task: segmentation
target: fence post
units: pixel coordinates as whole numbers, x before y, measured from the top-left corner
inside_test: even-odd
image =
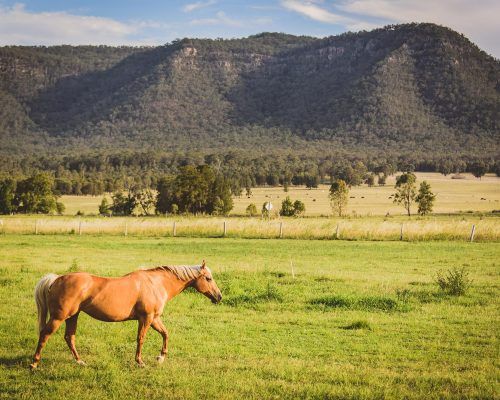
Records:
[[[172,234],[174,238],[176,235],[176,221],[174,221],[173,223]]]
[[[125,224],[125,228],[124,235],[127,236],[128,234],[128,223],[126,220]]]
[[[227,232],[227,225],[225,220],[223,223],[223,237],[225,237]]]
[[[38,233],[38,218],[35,222],[35,235],[39,234]]]
[[[4,229],[4,225],[3,220],[0,220],[0,226],[2,235],[3,234],[5,233]]]
[[[80,237],[82,233],[82,222],[83,221],[79,220],[79,224],[78,233]]]
[[[279,237],[280,239],[283,238],[283,223],[284,222],[280,221],[280,226]]]
[[[294,261],[290,260],[291,271],[292,277],[293,278],[295,279],[295,274],[294,269],[293,262]]]
[[[471,232],[470,237],[470,242],[473,242],[475,233],[475,223],[474,225],[473,223]]]
[[[336,229],[336,239],[339,239],[339,224],[337,224]]]
[[[402,242],[403,238],[403,224],[401,224],[400,231],[400,239]]]

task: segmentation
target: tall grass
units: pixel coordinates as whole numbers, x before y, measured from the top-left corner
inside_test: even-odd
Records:
[[[226,236],[240,238],[279,238],[282,225],[282,237],[290,239],[332,239],[355,240],[397,240],[414,241],[437,240],[469,240],[472,224],[476,226],[474,241],[500,241],[500,220],[493,216],[485,218],[473,217],[447,216],[405,219],[401,218],[386,219],[381,217],[336,219],[332,218],[313,218],[273,220],[269,221],[258,218],[186,217],[115,217],[111,218],[99,217],[11,216],[0,218],[0,234],[55,234],[159,236],[168,237],[174,235],[174,223],[176,237],[222,237],[224,233],[224,223],[226,223]]]

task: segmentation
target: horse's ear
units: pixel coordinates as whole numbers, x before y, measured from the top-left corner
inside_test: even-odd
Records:
[[[206,266],[205,260],[203,260],[201,265],[201,269],[204,269]]]

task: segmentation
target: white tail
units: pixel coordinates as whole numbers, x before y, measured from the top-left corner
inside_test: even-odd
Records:
[[[48,297],[49,289],[52,283],[60,276],[52,273],[46,275],[40,279],[35,288],[35,299],[38,311],[38,323],[39,333],[46,325],[48,309]]]

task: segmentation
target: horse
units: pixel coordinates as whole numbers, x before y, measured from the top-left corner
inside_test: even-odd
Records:
[[[165,303],[189,287],[193,287],[216,304],[222,300],[222,294],[204,260],[200,266],[162,266],[150,269],[137,270],[119,278],[105,278],[82,272],[69,273],[64,275],[49,274],[41,278],[35,288],[35,297],[38,313],[39,340],[30,369],[37,368],[41,358],[41,352],[51,335],[65,322],[65,340],[76,362],[81,365],[85,365],[75,348],[75,338],[79,313],[83,312],[98,320],[106,322],[115,322],[131,320],[138,320],[137,345],[135,359],[139,367],[145,367],[141,353],[146,333],[150,326],[162,336],[163,342],[160,354],[157,358],[158,363],[162,363],[167,353],[168,339],[168,332],[161,319]]]

